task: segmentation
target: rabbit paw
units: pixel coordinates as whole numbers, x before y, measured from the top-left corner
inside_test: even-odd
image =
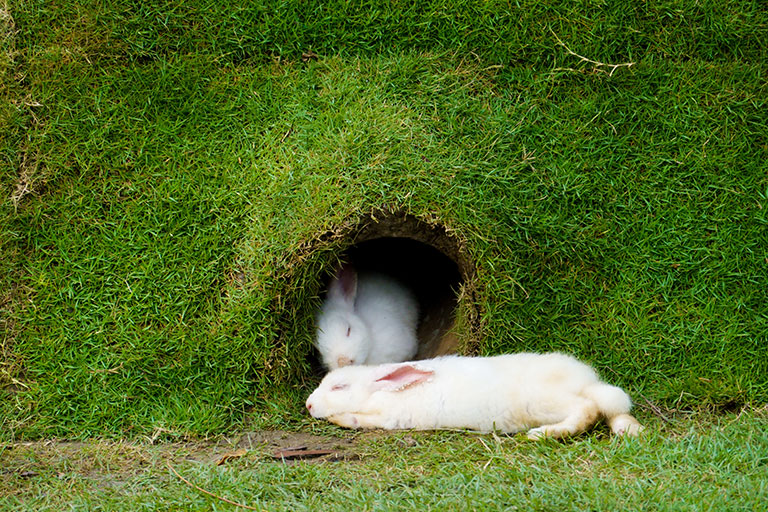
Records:
[[[527,433],[527,438],[534,441],[539,440],[547,436],[548,435],[543,427],[531,428]]]
[[[360,428],[360,422],[356,414],[349,413],[342,413],[328,418],[331,422],[337,425],[347,428],[356,429]]]

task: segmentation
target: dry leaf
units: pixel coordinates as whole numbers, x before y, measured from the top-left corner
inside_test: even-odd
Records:
[[[217,461],[216,465],[219,466],[223,465],[231,461],[242,457],[247,454],[247,449],[242,448],[232,452],[226,453]]]

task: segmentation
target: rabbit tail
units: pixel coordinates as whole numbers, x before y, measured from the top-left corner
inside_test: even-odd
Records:
[[[627,434],[633,436],[637,435],[643,427],[638,422],[629,412],[632,405],[630,397],[621,388],[604,383],[600,382],[588,386],[583,390],[582,394],[587,398],[595,402],[601,414],[605,417],[608,424],[613,432],[619,435]]]

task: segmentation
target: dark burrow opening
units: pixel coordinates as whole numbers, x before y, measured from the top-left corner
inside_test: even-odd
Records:
[[[347,238],[349,242],[338,256],[339,260],[352,265],[359,271],[374,271],[392,276],[410,288],[419,302],[419,325],[417,334],[419,341],[418,360],[466,350],[465,341],[476,343],[479,332],[474,294],[474,267],[468,259],[464,245],[458,237],[441,226],[423,221],[413,216],[388,212],[384,214],[375,214],[354,226],[349,226],[342,232],[328,233],[334,238]],[[333,276],[330,270],[325,283],[326,290]]]
[[[345,254],[343,258],[360,271],[374,271],[392,276],[410,288],[417,298],[420,310],[418,336],[420,347],[417,356],[420,359],[456,351],[458,342],[452,329],[458,304],[458,295],[463,279],[456,262],[432,246],[410,238],[394,237],[384,237],[364,241],[350,248]]]

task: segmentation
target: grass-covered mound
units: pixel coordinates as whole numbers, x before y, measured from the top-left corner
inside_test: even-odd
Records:
[[[3,4],[0,106],[0,316],[0,435],[20,438],[46,436],[201,434],[229,429],[247,420],[273,425],[303,414],[303,400],[315,381],[310,368],[313,314],[326,276],[371,217],[393,213],[445,232],[468,262],[456,331],[463,348],[487,354],[521,350],[564,350],[592,362],[609,381],[625,386],[635,398],[678,407],[708,404],[723,406],[768,400],[767,312],[768,266],[768,86],[768,12],[758,3],[678,2],[656,5],[546,3],[424,2],[415,7],[288,2],[190,4],[64,3],[23,1]]]

